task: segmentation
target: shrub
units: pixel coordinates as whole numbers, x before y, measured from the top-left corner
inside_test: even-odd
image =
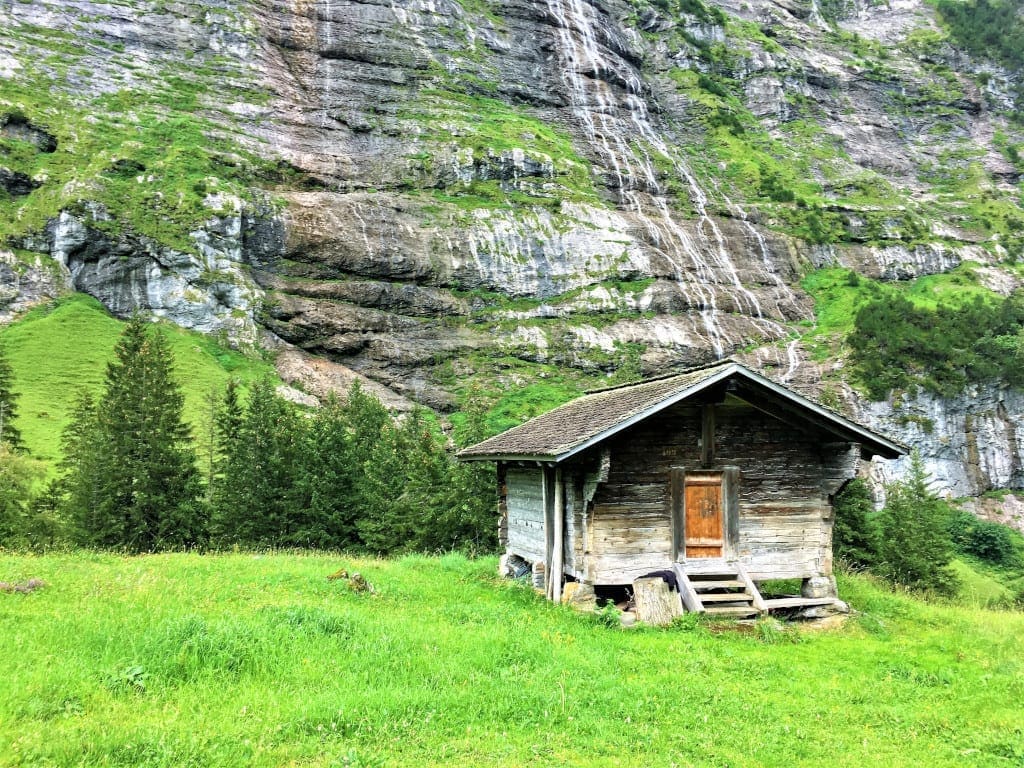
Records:
[[[951,516],[950,527],[951,538],[958,551],[997,565],[1011,565],[1018,559],[1011,529],[999,523],[979,519],[968,512],[958,510]]]

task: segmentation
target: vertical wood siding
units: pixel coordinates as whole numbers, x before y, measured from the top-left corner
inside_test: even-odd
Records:
[[[546,558],[544,521],[545,515],[543,500],[543,471],[539,468],[518,468],[510,467],[506,473],[508,521],[508,550],[530,562],[544,562]]]

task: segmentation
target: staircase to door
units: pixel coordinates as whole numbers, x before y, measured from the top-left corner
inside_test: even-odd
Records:
[[[674,568],[684,608],[688,611],[706,613],[710,615],[737,618],[754,617],[766,612],[767,608],[756,586],[749,578],[740,564],[720,562],[711,567],[702,564],[701,568],[688,573],[685,564],[676,563]]]

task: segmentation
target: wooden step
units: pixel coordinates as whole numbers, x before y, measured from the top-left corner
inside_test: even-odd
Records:
[[[703,589],[730,588],[741,588],[745,587],[744,582],[734,579],[712,580],[691,579],[691,583],[695,589],[699,591]]]
[[[741,618],[759,615],[765,611],[764,602],[741,563],[716,561],[704,563],[678,563],[673,565],[679,585],[681,599],[686,610],[706,613],[717,616]]]
[[[705,609],[707,614],[713,616],[730,616],[734,617],[749,616],[754,616],[760,613],[758,610],[752,607],[732,606],[709,606]]]
[[[698,595],[702,603],[706,605],[712,602],[744,602],[751,603],[752,597],[749,593],[745,592],[707,593],[702,593]]]
[[[830,605],[834,604],[838,601],[832,597],[822,598],[789,597],[785,598],[767,599],[764,601],[769,611],[775,609],[785,608],[808,607]]]

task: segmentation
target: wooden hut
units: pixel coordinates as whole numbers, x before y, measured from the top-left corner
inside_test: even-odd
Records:
[[[558,601],[567,580],[597,587],[629,584],[654,571],[666,572],[677,581],[683,607],[689,610],[748,615],[776,608],[827,604],[836,600],[832,558],[832,500],[841,487],[856,475],[859,461],[874,456],[897,458],[906,448],[816,403],[734,361],[728,360],[705,368],[592,392],[459,453],[461,460],[497,461],[500,492],[501,540],[509,560],[543,574],[548,597]],[[803,578],[802,596],[766,603],[757,589],[759,581]]]

